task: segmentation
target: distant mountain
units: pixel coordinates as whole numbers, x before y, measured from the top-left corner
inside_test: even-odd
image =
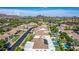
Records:
[[[1,14],[0,13],[0,17],[10,17],[8,18],[17,17],[25,17],[25,18],[29,17],[33,17],[34,16],[23,16],[13,15]],[[75,19],[79,18],[78,16],[74,16],[70,17],[65,16],[59,17],[61,16],[52,16],[54,18],[61,18],[66,19],[67,18],[71,19],[72,17],[72,19],[77,18]],[[39,15],[35,16],[35,17],[39,18],[50,17],[52,17],[50,16]]]
[[[0,16],[8,16],[5,14],[0,14]]]
[[[4,14],[0,14],[0,17],[17,17],[17,15],[10,15]]]
[[[38,17],[45,17],[47,16],[40,15],[35,16]]]

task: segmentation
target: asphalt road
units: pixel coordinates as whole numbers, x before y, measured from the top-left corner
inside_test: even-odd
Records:
[[[21,44],[24,39],[33,28],[31,28],[21,36],[16,42],[15,44],[14,42],[14,45],[11,45],[13,46],[7,49],[9,51],[14,51],[15,48]]]

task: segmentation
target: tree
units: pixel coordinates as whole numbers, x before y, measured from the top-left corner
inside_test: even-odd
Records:
[[[58,31],[58,30],[57,26],[50,26],[50,29],[52,33],[57,33]]]
[[[6,41],[4,40],[0,40],[0,51],[5,51],[6,49]]]
[[[60,44],[59,44],[61,52],[62,51],[64,51],[64,47]]]
[[[68,36],[68,34],[64,32],[60,32],[60,37],[61,39],[65,38],[67,42],[73,42],[73,39],[72,38]]]

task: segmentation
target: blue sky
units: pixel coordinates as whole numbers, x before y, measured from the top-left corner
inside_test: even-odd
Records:
[[[79,16],[79,7],[0,7],[0,14],[4,14],[13,15],[26,16],[35,16],[39,15],[50,16]]]

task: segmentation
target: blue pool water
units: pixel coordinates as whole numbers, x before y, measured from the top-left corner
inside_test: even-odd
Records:
[[[70,46],[65,43],[64,45],[64,49],[70,48]],[[59,46],[59,44],[55,41],[53,42],[54,46]]]
[[[65,48],[70,48],[70,46],[66,44],[64,44],[64,48],[67,49]]]
[[[59,44],[57,42],[53,42],[54,46],[58,46]]]

